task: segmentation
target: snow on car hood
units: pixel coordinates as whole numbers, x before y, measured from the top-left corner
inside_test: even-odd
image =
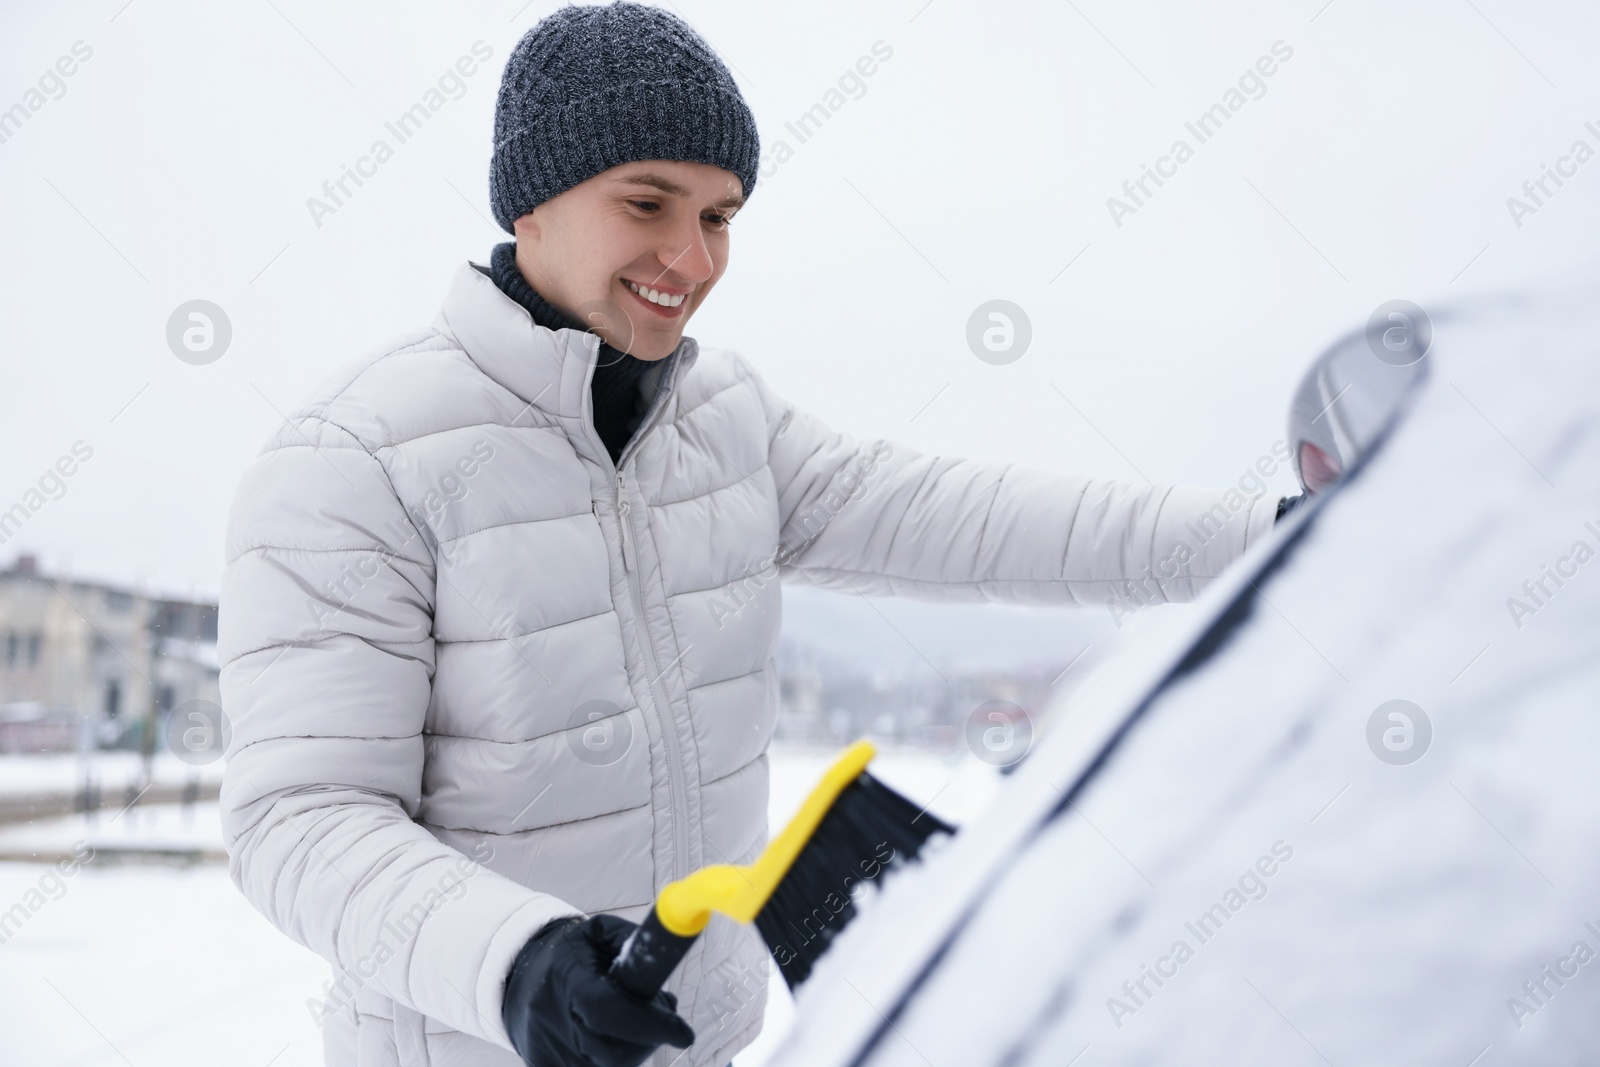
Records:
[[[1436,321],[1429,378],[1384,446],[1343,485],[1295,514],[1208,590],[1201,611],[1131,638],[1053,717],[1054,725],[981,818],[878,894],[800,990],[795,1028],[774,1062],[779,1067],[954,1067],[1193,1063],[1468,1064],[1592,1062],[1600,1045],[1600,818],[1596,804],[1600,724],[1600,330],[1589,290],[1570,297],[1502,298],[1459,306]]]

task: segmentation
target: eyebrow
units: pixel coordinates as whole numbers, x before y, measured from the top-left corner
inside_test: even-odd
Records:
[[[618,183],[649,186],[667,194],[686,198],[691,195],[689,190],[665,177],[654,173],[642,173],[614,178],[613,182]],[[719,200],[711,206],[718,208],[738,208],[744,205],[745,197],[736,195]]]

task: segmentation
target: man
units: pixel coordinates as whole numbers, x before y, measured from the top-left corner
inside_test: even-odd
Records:
[[[654,1002],[636,1000],[605,980],[603,970],[663,885],[707,864],[750,862],[767,838],[768,743],[777,713],[778,575],[845,591],[949,599],[1101,604],[1132,579],[1159,598],[1186,599],[1271,527],[1279,500],[1174,487],[1142,487],[943,457],[836,433],[771,390],[748,359],[682,335],[728,266],[729,222],[753,192],[760,149],[754,121],[728,72],[692,29],[665,11],[621,3],[562,9],[530,30],[509,57],[497,103],[490,197],[498,221],[516,238],[459,271],[433,324],[347,366],[303,404],[245,474],[231,508],[221,609],[222,695],[233,733],[221,804],[233,880],[272,923],[332,962],[335,975],[314,1007],[330,1064],[668,1064],[723,1066],[760,1031],[769,958],[754,930],[715,920]],[[1217,529],[1153,578],[1203,518]]]

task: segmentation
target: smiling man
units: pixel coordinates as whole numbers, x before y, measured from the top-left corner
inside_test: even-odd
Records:
[[[344,366],[296,409],[242,478],[229,517],[220,620],[221,693],[232,732],[221,805],[232,878],[269,921],[331,962],[334,975],[311,1005],[331,1065],[667,1065],[722,1067],[760,1031],[772,961],[755,930],[715,919],[654,1001],[634,999],[604,978],[607,965],[663,885],[708,864],[750,862],[767,840],[768,744],[777,718],[780,591],[771,574],[856,594],[1102,605],[1135,580],[1148,599],[1186,600],[1271,527],[1280,499],[1173,486],[1135,486],[1023,466],[935,456],[834,431],[775,392],[743,354],[700,345],[683,331],[728,268],[731,221],[753,194],[760,151],[755,122],[726,68],[689,26],[658,8],[620,4],[560,9],[530,30],[510,54],[497,103],[489,199],[508,240],[484,264],[462,263],[433,322]],[[1191,523],[1212,532],[1189,546]]]
[[[582,182],[513,221],[517,272],[561,311],[599,334],[606,342],[638,358],[651,361],[664,358],[676,348],[686,322],[703,303],[728,266],[730,223],[744,201],[740,179],[729,171],[703,163],[664,160],[625,164]],[[679,250],[664,265],[657,254],[665,234]]]

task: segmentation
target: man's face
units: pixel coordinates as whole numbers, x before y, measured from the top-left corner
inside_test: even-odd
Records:
[[[685,325],[726,270],[729,248],[729,222],[743,202],[740,179],[727,170],[702,163],[654,160],[633,162],[608,169],[567,190],[515,220],[516,261],[525,278],[545,298],[569,316],[586,324],[609,345],[646,361],[664,358],[678,347]]]

